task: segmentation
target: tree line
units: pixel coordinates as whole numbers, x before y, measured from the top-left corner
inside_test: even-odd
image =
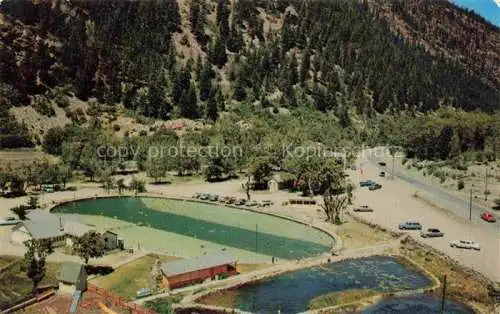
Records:
[[[439,55],[431,55],[421,46],[392,31],[390,26],[368,3],[338,0],[325,2],[285,0],[271,2],[241,0],[232,5],[227,0],[209,1],[193,1],[189,3],[188,29],[183,29],[177,1],[120,2],[116,1],[20,1],[4,0],[1,9],[10,19],[17,19],[30,26],[23,40],[13,41],[24,29],[7,26],[1,34],[0,56],[2,67],[1,83],[5,84],[11,105],[30,104],[35,96],[56,86],[69,85],[74,95],[84,100],[95,96],[99,102],[114,105],[119,103],[146,116],[167,119],[175,117],[216,120],[229,103],[244,101],[264,107],[285,107],[292,108],[312,106],[323,112],[334,112],[345,128],[349,125],[353,111],[369,119],[376,113],[395,112],[403,109],[423,112],[437,109],[442,103],[467,110],[479,109],[489,111],[497,110],[498,86],[492,86],[459,64]],[[185,37],[187,32],[192,33],[202,51],[199,59],[187,59],[177,48],[188,43],[174,41],[175,36]],[[282,28],[265,31],[258,7],[264,9],[269,19],[283,18]],[[47,39],[54,35],[62,45],[58,47],[49,44]],[[229,81],[229,89],[221,87],[224,77]],[[215,13],[215,22],[207,18],[210,13]],[[36,43],[28,45],[30,39]]]

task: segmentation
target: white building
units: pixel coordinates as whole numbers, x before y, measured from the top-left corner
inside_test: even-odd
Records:
[[[71,215],[57,216],[47,211],[39,210],[33,210],[27,214],[27,219],[21,222],[13,228],[12,239],[13,241],[21,244],[25,241],[33,239],[51,241],[53,246],[56,247],[66,245],[72,245],[74,239],[82,236],[87,232],[95,229],[83,223],[78,215]]]

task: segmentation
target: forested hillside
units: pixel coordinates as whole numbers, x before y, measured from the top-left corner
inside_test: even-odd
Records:
[[[499,30],[471,13],[437,1],[346,1],[258,0],[98,1],[58,1],[5,0],[1,3],[0,28],[0,102],[3,121],[12,120],[8,107],[32,105],[39,112],[50,115],[54,106],[67,107],[68,97],[74,95],[84,101],[94,98],[100,103],[112,106],[120,105],[131,112],[148,117],[167,119],[181,117],[214,121],[223,113],[245,103],[257,108],[282,107],[295,111],[298,106],[335,114],[341,127],[350,127],[354,121],[366,121],[381,113],[392,114],[403,111],[412,114],[434,110],[446,106],[491,112],[499,108]],[[26,128],[21,125],[7,126],[3,122],[1,147],[27,146]]]

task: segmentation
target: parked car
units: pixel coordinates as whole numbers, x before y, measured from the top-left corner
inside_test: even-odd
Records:
[[[197,193],[199,192],[195,193],[192,195],[192,198],[198,199],[199,197],[200,199],[201,193]]]
[[[199,198],[202,200],[208,200],[210,198],[210,194],[206,193],[202,193]]]
[[[422,228],[422,226],[419,222],[409,221],[407,222],[406,222],[399,224],[399,229],[402,230],[421,230]]]
[[[373,210],[370,206],[366,205],[361,205],[356,207],[352,210],[355,212],[373,212]]]
[[[251,207],[255,207],[259,205],[259,204],[258,202],[253,200],[254,201],[250,201],[246,203],[246,206]]]
[[[371,180],[366,180],[364,181],[360,181],[360,183],[359,183],[361,187],[364,187],[369,186],[377,183]]]
[[[485,213],[482,213],[480,217],[484,220],[488,222],[496,222],[496,218],[492,213],[488,212],[483,212]]]
[[[152,293],[150,289],[146,288],[143,288],[139,289],[136,293],[137,298],[141,298],[143,297],[150,296]]]
[[[210,202],[211,201],[217,201],[219,197],[219,195],[215,194],[211,195],[209,197]]]
[[[459,241],[454,241],[450,243],[450,246],[455,248],[472,249],[476,250],[480,250],[480,246],[479,243],[476,242],[471,240],[457,240]]]
[[[434,228],[430,228],[420,233],[421,237],[425,238],[436,237],[443,237],[444,235],[445,234],[438,229]]]
[[[269,200],[264,200],[261,202],[261,206],[269,206],[273,205],[273,202]]]
[[[240,205],[244,205],[246,202],[246,200],[244,199],[239,199],[233,204],[240,206]]]
[[[236,197],[228,197],[225,202],[227,204],[232,204],[236,202],[237,201]]]
[[[227,196],[222,196],[218,198],[218,201],[222,203],[226,203],[226,202],[229,197]]]
[[[382,185],[377,183],[370,185],[368,188],[370,191],[377,190],[382,188]]]
[[[385,177],[385,172],[380,172],[379,175],[381,177]]]

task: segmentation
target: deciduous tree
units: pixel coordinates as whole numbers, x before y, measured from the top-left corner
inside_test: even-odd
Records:
[[[87,265],[90,258],[97,258],[103,256],[105,252],[105,245],[104,240],[101,234],[95,231],[91,230],[83,235],[83,236],[77,239],[73,244],[73,250]]]

